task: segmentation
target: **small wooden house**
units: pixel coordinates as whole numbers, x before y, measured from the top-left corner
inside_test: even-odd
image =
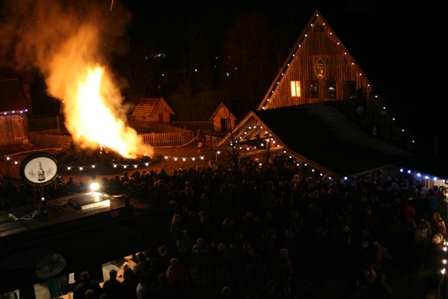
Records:
[[[163,98],[141,98],[131,114],[131,120],[134,121],[152,122],[167,123],[171,123],[171,116],[175,114],[173,111]]]
[[[28,133],[28,107],[25,92],[19,79],[15,78],[13,79],[8,79],[0,80],[0,146],[5,146],[21,144],[29,142]]]
[[[220,104],[214,112],[208,121],[212,121],[213,123],[214,132],[216,132],[227,133],[231,131],[236,127],[237,123],[237,119],[231,111],[222,103],[220,103]]]

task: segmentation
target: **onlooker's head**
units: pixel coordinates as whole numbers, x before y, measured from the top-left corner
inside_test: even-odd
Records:
[[[113,268],[113,270],[112,268],[109,272],[109,275],[110,279],[115,279],[117,276],[117,270]]]
[[[94,299],[96,298],[95,295],[94,291],[92,289],[88,289],[85,293],[85,299]]]
[[[173,266],[179,266],[180,264],[179,259],[177,258],[172,258],[170,261],[170,265]]]
[[[87,271],[82,271],[80,274],[80,278],[81,282],[85,282],[89,280],[90,276],[89,278],[89,272]]]
[[[232,296],[232,290],[230,286],[224,286],[221,291],[221,298],[231,298]]]

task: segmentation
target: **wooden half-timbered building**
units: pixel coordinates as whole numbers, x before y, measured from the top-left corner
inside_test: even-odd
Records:
[[[415,147],[412,137],[394,117],[392,111],[370,81],[367,75],[319,11],[314,10],[309,20],[256,110],[249,113],[220,144],[236,147],[241,155],[254,149],[258,151],[264,147],[269,155],[275,149],[297,161],[297,165],[308,165],[315,169],[327,174],[343,176],[362,173],[384,167],[388,167],[409,158]]]

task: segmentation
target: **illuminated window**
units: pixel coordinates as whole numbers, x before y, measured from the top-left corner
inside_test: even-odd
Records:
[[[310,86],[309,84],[310,92],[310,97],[313,98],[318,98],[318,81],[310,81]]]
[[[328,87],[328,98],[332,99],[336,99],[336,81],[327,81]]]
[[[301,97],[301,86],[300,81],[291,81],[291,96],[296,97]]]

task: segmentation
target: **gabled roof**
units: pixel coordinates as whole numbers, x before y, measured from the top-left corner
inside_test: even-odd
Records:
[[[154,112],[162,105],[166,105],[166,108],[168,108],[170,114],[174,114],[173,110],[168,105],[163,98],[141,98],[138,103],[134,109],[132,113],[133,116],[139,116],[152,117]]]
[[[331,43],[336,45],[338,52],[344,53],[344,59],[356,65],[356,68],[366,81],[371,82],[369,80],[364,72],[336,34],[322,15],[319,10],[315,9],[290,52],[287,56],[283,64],[256,110],[262,110],[276,108],[280,106],[274,102],[283,96],[282,94],[278,95],[281,84],[289,84],[291,77],[295,77],[291,72],[293,64],[299,64],[301,60],[296,58],[303,55],[303,49],[310,47],[310,43],[312,43],[313,37],[311,36],[317,34],[326,36],[325,43]],[[376,92],[376,101],[383,101],[382,97]],[[376,90],[370,82],[370,89]],[[323,53],[315,53],[316,57]],[[282,83],[284,79],[288,83]],[[296,105],[292,103],[287,106]]]
[[[330,175],[351,175],[371,171],[378,168],[402,162],[411,157],[411,153],[374,136],[364,131],[348,119],[330,102],[325,102],[250,112],[240,123],[238,128],[234,130],[233,135],[237,140],[242,140],[272,137],[275,142],[275,146],[279,147],[300,162],[304,162]]]
[[[301,55],[302,45],[307,47],[307,38],[311,38],[310,34],[323,34],[333,42],[337,44],[337,49],[350,61],[355,64],[356,62],[317,9],[315,9],[302,33],[278,73],[256,111],[249,113],[239,124],[232,133],[232,137],[240,143],[250,144],[251,141],[273,138],[276,148],[284,150],[298,161],[305,162],[325,173],[333,175],[352,175],[370,171],[387,166],[395,165],[412,157],[412,153],[404,149],[394,145],[364,130],[341,111],[337,102],[325,102],[309,104],[275,104],[275,99],[284,97],[278,89],[283,80],[290,80],[289,67],[294,63],[299,63],[300,59],[294,60]],[[356,65],[365,80],[370,82],[360,67]],[[381,107],[384,102],[380,96],[377,100]],[[317,27],[312,26],[321,26],[321,30]],[[229,135],[225,138],[229,141]]]
[[[232,112],[224,103],[220,103],[213,113],[209,119],[210,121],[214,119],[217,114],[222,110],[226,111],[227,114],[228,112],[228,118],[236,118]]]
[[[26,98],[21,84],[19,79],[15,78],[11,79],[0,80],[0,111],[3,115],[3,113],[25,113],[29,110],[26,102]]]
[[[340,111],[327,102],[261,111],[254,112],[256,116],[264,123],[269,130],[273,131],[281,143],[298,157],[304,157],[308,164],[312,164],[328,173],[343,175],[349,175],[369,171],[383,166],[392,165],[411,157],[411,153],[398,147],[388,143],[366,132],[347,119]]]

